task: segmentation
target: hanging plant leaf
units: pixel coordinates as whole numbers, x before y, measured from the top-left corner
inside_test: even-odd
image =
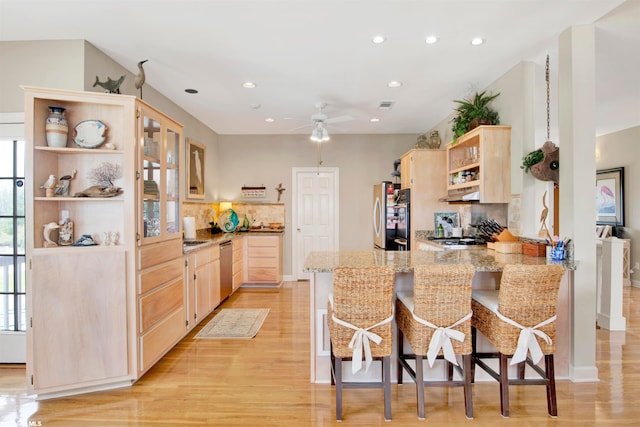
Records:
[[[540,163],[544,158],[544,153],[540,148],[531,152],[522,158],[522,165],[519,167],[524,170],[525,173],[528,173],[530,168],[534,165]]]

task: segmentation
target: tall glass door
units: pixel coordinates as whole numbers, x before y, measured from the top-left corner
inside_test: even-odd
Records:
[[[13,348],[11,354],[0,354],[0,363],[23,362],[24,347],[24,339],[21,333],[26,331],[26,278],[25,263],[26,255],[25,246],[25,172],[24,168],[25,144],[24,140],[11,135],[18,133],[23,134],[22,125],[0,123],[0,347],[8,349]]]

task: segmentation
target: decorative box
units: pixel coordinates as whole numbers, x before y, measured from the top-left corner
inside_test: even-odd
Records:
[[[522,253],[526,255],[537,257],[542,257],[546,256],[546,245],[543,243],[526,242],[522,244]]]

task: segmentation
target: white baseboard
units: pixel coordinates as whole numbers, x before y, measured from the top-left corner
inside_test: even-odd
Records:
[[[569,369],[569,378],[571,381],[576,383],[581,382],[599,382],[598,373],[597,367],[585,367],[577,368],[570,364]]]

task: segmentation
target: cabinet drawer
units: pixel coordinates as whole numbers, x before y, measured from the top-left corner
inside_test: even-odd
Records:
[[[181,307],[184,307],[184,287],[182,277],[152,293],[151,293],[140,299],[140,333],[144,332],[172,312]]]
[[[195,264],[194,268],[202,266],[213,261],[213,247],[209,247],[196,251],[194,254]],[[217,248],[219,254],[219,247],[216,245],[215,247]]]
[[[179,239],[173,239],[173,240],[150,245],[140,248],[138,262],[138,268],[141,270],[178,258],[182,258],[183,252],[182,241]]]
[[[243,267],[243,263],[240,261],[238,262],[234,262],[233,265],[233,271],[234,275],[242,271]]]
[[[251,283],[254,282],[262,282],[275,283],[279,281],[277,271],[276,269],[268,269],[262,268],[264,269],[248,269],[247,274],[247,282]]]
[[[247,236],[248,242],[247,242],[249,247],[263,246],[276,247],[278,246],[279,236]]]
[[[268,258],[249,258],[247,261],[247,268],[274,268],[274,269],[278,267],[278,262],[277,258],[270,257]]]
[[[185,315],[184,308],[177,310],[147,333],[140,337],[140,370],[144,371],[147,369],[161,357],[178,341],[182,338],[185,333]]]
[[[163,284],[182,276],[184,272],[184,260],[182,257],[148,270],[146,270],[140,274],[138,293],[143,294]]]
[[[268,246],[261,246],[259,247],[249,247],[247,252],[247,256],[251,258],[254,257],[273,257],[273,258],[277,257],[277,248]]]

